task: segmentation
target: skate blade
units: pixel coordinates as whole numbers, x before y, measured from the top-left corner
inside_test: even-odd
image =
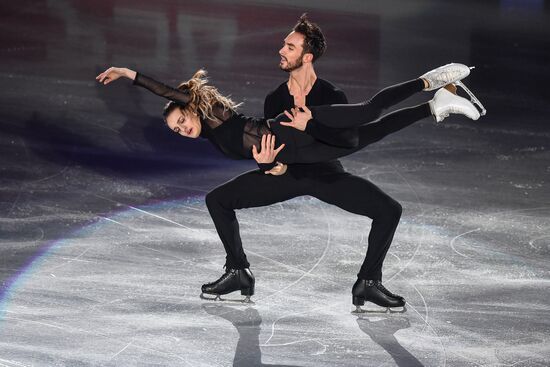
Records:
[[[354,314],[386,314],[399,313],[403,313],[407,312],[406,305],[402,307],[382,307],[375,305],[366,309],[362,309],[361,306],[356,306],[355,310],[350,313]]]
[[[256,304],[251,300],[251,296],[247,296],[243,299],[226,298],[222,298],[221,295],[220,295],[201,293],[200,296],[201,299],[211,301],[227,303],[231,303],[250,304]]]
[[[480,110],[480,115],[483,116],[486,114],[486,110],[482,104],[468,88],[461,81],[457,81],[453,83],[454,85],[460,87],[469,95],[471,102],[479,107],[481,111]]]

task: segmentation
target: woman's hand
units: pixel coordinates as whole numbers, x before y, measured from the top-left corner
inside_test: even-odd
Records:
[[[255,160],[259,163],[272,163],[279,152],[284,148],[285,144],[283,144],[278,148],[274,150],[275,142],[275,135],[269,134],[263,134],[261,142],[261,150],[259,154],[255,145],[252,146],[252,153]]]
[[[280,124],[284,126],[288,126],[293,127],[301,131],[305,131],[308,121],[312,119],[312,114],[310,110],[305,106],[303,106],[304,113],[298,108],[291,108],[292,113],[291,115],[288,111],[284,111],[285,115],[292,121],[288,122],[281,121]]]
[[[277,176],[279,175],[283,175],[287,170],[287,165],[279,162],[277,162],[277,165],[270,170],[265,172],[265,174],[269,174]]]
[[[125,77],[134,80],[136,76],[136,72],[132,70],[125,68],[111,67],[103,72],[99,74],[96,78],[99,82],[105,85],[120,78],[121,77]]]

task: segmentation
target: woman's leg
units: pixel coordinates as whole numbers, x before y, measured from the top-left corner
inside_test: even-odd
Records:
[[[425,86],[423,79],[415,79],[410,81],[388,87],[382,90],[369,100],[358,104],[349,104],[314,106],[310,107],[314,120],[326,126],[333,128],[346,128],[359,126],[375,120],[379,118],[384,109],[388,108],[423,90]]]
[[[292,161],[288,161],[280,160],[284,163],[312,163],[336,159],[353,153],[364,148],[368,145],[380,140],[390,134],[398,131],[412,124],[417,121],[432,115],[428,102],[417,106],[401,109],[390,113],[383,116],[377,120],[354,129],[358,131],[358,143],[356,147],[350,148],[344,148],[331,146],[315,140],[310,139],[310,144],[294,147]],[[285,150],[286,147],[280,152]]]

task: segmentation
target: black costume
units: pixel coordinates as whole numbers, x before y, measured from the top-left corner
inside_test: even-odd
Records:
[[[268,120],[261,118],[248,117],[225,108],[220,104],[212,105],[212,114],[216,119],[201,118],[201,136],[209,140],[228,157],[236,159],[252,159],[252,146],[260,147],[262,135],[270,133],[276,135],[276,147],[284,143],[285,147],[276,157],[277,161],[288,164],[297,163],[312,163],[326,161],[348,155],[370,144],[423,118],[431,115],[430,109],[427,103],[414,107],[402,109],[388,114],[376,120],[386,108],[396,104],[424,88],[424,83],[420,78],[386,88],[368,101],[352,105],[338,104],[319,106],[311,106],[313,120],[309,121],[305,132],[280,124],[281,121],[289,121],[283,112],[276,117]],[[191,98],[187,90],[172,88],[144,75],[137,73],[134,84],[144,87],[156,94],[169,99],[183,106],[190,102]],[[272,168],[276,162],[260,166],[264,171]]]
[[[288,119],[281,112],[294,107],[294,101],[285,82],[266,97],[264,108],[264,119],[248,118],[214,105],[213,112],[221,121],[201,120],[201,136],[206,138],[231,158],[251,158],[251,145],[260,146],[261,135],[272,132],[276,135],[278,144],[286,144],[275,160],[283,162],[301,162],[314,164],[289,164],[287,172],[280,176],[267,175],[260,170],[254,170],[243,174],[216,188],[206,195],[206,203],[226,252],[226,267],[230,269],[242,269],[250,267],[242,246],[235,209],[266,206],[304,195],[309,195],[353,213],[364,215],[373,219],[368,239],[368,251],[357,277],[364,279],[382,280],[382,265],[401,215],[401,205],[366,179],[345,172],[340,162],[334,159],[354,152],[371,143],[420,119],[431,115],[429,106],[425,104],[393,112],[368,125],[356,126],[376,119],[384,109],[423,89],[423,81],[418,79],[385,89],[367,102],[348,106],[345,94],[327,81],[318,78],[306,98],[306,104],[312,112],[314,119],[309,121],[305,133],[278,123]],[[186,91],[171,88],[138,73],[134,83],[181,104],[187,103],[189,96]]]

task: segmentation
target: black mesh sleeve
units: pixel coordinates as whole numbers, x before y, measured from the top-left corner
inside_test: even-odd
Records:
[[[145,88],[157,95],[165,98],[184,106],[190,101],[190,96],[188,92],[184,90],[177,89],[166,85],[140,73],[136,73],[136,76],[133,82],[134,85],[137,85]]]

